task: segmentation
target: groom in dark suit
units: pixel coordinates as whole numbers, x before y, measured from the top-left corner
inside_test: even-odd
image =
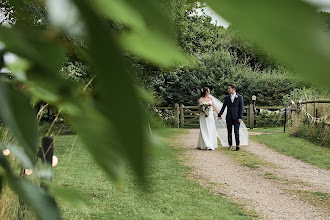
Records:
[[[236,151],[240,150],[239,143],[240,145],[239,136],[239,131],[240,123],[242,122],[243,114],[243,97],[240,95],[236,93],[236,84],[232,84],[228,86],[228,93],[230,94],[225,97],[223,105],[218,115],[219,119],[221,119],[221,117],[226,107],[227,107],[227,112],[226,119],[228,135],[229,149],[233,148],[232,147],[232,126],[234,126],[235,139],[236,143]]]

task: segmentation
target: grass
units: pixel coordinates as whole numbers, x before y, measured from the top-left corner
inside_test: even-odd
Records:
[[[221,145],[219,142],[219,147],[217,150],[221,151],[222,153],[227,155],[234,159],[234,160],[242,166],[249,167],[247,168],[256,169],[261,167],[259,166],[267,166],[274,167],[275,165],[271,163],[266,161],[254,154],[244,150],[244,148],[241,148],[239,151],[229,150],[225,147],[221,147]],[[235,147],[232,148],[235,149]]]
[[[304,139],[290,136],[290,134],[279,130],[280,129],[267,129],[270,134],[264,134],[256,136],[250,136],[250,138],[266,145],[276,150],[281,153],[294,157],[298,159],[319,167],[325,169],[330,169],[330,148],[323,147],[310,142]]]
[[[0,201],[0,219],[14,219],[19,215],[18,206],[18,197],[7,187],[9,186],[5,186],[2,190],[1,192]]]
[[[314,192],[303,190],[289,190],[290,193],[297,196],[303,201],[307,202],[313,205],[313,206],[323,208],[329,215],[330,213],[330,209],[329,211],[330,203],[330,195],[329,193],[319,192]]]
[[[189,179],[186,175],[190,169],[182,165],[178,157],[178,152],[169,146],[174,142],[177,136],[187,131],[180,129],[166,129],[159,132],[166,146],[156,151],[148,156],[150,170],[147,176],[150,183],[148,192],[143,191],[136,182],[133,174],[129,171],[121,186],[119,187],[109,180],[91,158],[89,154],[78,140],[72,146],[75,136],[60,136],[56,139],[55,146],[55,154],[59,159],[59,164],[54,170],[54,182],[62,186],[78,189],[85,197],[91,201],[91,205],[88,212],[84,212],[65,203],[60,202],[60,207],[63,215],[63,219],[174,219],[252,219],[239,209],[238,205],[219,195],[214,195],[208,190],[199,185],[196,181]]]
[[[265,177],[268,179],[274,179],[278,180],[279,179],[275,174],[268,172],[266,174],[265,172]]]
[[[284,128],[282,127],[275,127],[273,128],[260,128],[248,129],[249,132],[259,132],[268,133],[272,133],[283,132],[284,130]]]

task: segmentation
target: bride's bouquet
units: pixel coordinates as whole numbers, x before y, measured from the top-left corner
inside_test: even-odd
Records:
[[[206,116],[204,117],[208,117],[208,115],[212,105],[212,102],[203,102],[200,107],[201,111],[203,111],[204,112]]]

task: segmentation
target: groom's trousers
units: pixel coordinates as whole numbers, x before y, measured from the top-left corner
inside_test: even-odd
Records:
[[[239,136],[239,132],[240,122],[239,124],[238,120],[233,120],[232,118],[228,118],[226,119],[228,135],[228,140],[229,146],[232,146],[232,129],[234,125],[234,130],[236,146],[239,146],[240,145]]]

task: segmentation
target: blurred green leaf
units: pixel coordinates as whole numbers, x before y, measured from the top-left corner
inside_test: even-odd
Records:
[[[178,64],[187,65],[189,62],[187,57],[185,57],[184,52],[180,51],[178,47],[165,36],[161,34],[154,33],[149,31],[150,32],[141,32],[129,33],[122,35],[121,42],[123,48],[127,50],[133,54],[146,60],[153,62],[154,64],[166,67],[173,66],[177,66]]]
[[[9,164],[3,154],[0,154],[0,163],[6,172],[4,178],[12,190],[18,194],[22,200],[36,211],[38,216],[42,219],[53,220],[61,219],[60,213],[58,209],[54,199],[50,196],[44,188],[39,188],[39,187],[24,179],[15,177],[11,169]]]
[[[70,125],[77,131],[81,138],[86,144],[87,149],[91,152],[96,162],[100,164],[102,168],[104,168],[107,174],[115,180],[117,180],[122,176],[124,169],[124,159],[121,153],[121,149],[117,149],[122,146],[119,142],[116,136],[116,131],[106,118],[94,110],[87,108],[82,108],[83,113],[80,115],[69,115]],[[120,127],[116,129],[122,129]]]
[[[156,30],[162,33],[163,35],[172,36],[174,30],[173,28],[174,24],[171,23],[168,16],[163,11],[159,1],[149,0],[142,0],[138,1],[134,0],[126,0],[127,3],[133,8],[138,11],[141,16],[143,16],[145,22],[147,26],[151,26],[151,29]]]
[[[122,35],[121,41],[122,47],[135,55],[159,65],[167,67],[171,66],[175,66],[178,64],[187,64],[188,61],[183,52],[179,50],[179,47],[174,44],[174,40],[171,39],[173,33],[168,29],[172,26],[170,23],[168,18],[160,9],[160,4],[148,0],[140,1],[137,5],[135,1],[115,1],[97,0],[92,3],[99,10],[108,17],[117,22],[120,22],[134,29]]]
[[[96,106],[105,117],[105,123],[104,127],[108,128],[110,124],[113,129],[100,131],[102,138],[99,140],[95,139],[96,142],[90,145],[90,149],[95,148],[92,152],[100,164],[109,168],[109,158],[107,159],[100,155],[113,154],[118,154],[124,156],[123,158],[127,159],[140,178],[144,177],[145,169],[145,156],[146,134],[143,128],[147,126],[145,122],[143,112],[137,97],[137,93],[130,75],[124,67],[124,63],[121,57],[121,51],[117,48],[116,43],[97,16],[91,9],[90,5],[85,2],[75,0],[75,2],[85,20],[89,34],[88,43],[92,63],[95,67],[96,76],[95,81],[95,86]],[[80,131],[84,131],[81,135],[86,137],[90,135],[90,129],[80,128]],[[108,142],[114,139],[119,140],[112,144],[101,146]],[[107,134],[107,131],[112,132]]]
[[[0,40],[4,42],[6,46],[6,50],[8,50],[37,64],[45,70],[44,73],[49,74],[59,71],[64,62],[65,54],[65,50],[55,43],[56,36],[52,39],[44,33],[40,31],[36,30],[32,32],[19,29],[14,27],[9,29],[8,28],[0,27]]]
[[[69,203],[77,208],[81,209],[79,210],[87,211],[89,210],[88,207],[90,204],[90,202],[80,193],[72,189],[67,188],[59,187],[53,184],[47,184],[47,187],[49,191],[56,199],[56,200],[60,199]]]
[[[155,101],[155,99],[151,93],[146,90],[142,87],[140,86],[136,86],[136,88],[138,92],[139,97],[140,99],[145,101],[145,102],[153,104]]]
[[[109,18],[117,22],[122,23],[128,26],[132,27],[136,30],[145,30],[146,28],[143,18],[135,9],[130,7],[125,1],[103,0],[94,0],[93,3],[94,7]]]
[[[3,178],[4,177],[0,176],[0,194],[2,194],[3,184]]]
[[[304,77],[306,81],[312,81],[328,89],[330,78],[329,70],[330,68],[330,37],[321,32],[321,24],[315,8],[300,0],[271,0],[267,1],[259,0],[246,1],[242,0],[207,0],[206,3],[213,9],[227,20],[245,36],[252,41],[259,45],[278,60],[292,68]]]
[[[0,81],[0,114],[1,118],[5,123],[19,142],[23,147],[31,161],[35,160],[35,155],[37,144],[37,126],[35,118],[35,114],[27,98],[6,84]]]
[[[25,152],[21,147],[13,144],[7,144],[7,147],[15,156],[21,162],[23,167],[25,168],[32,169],[34,165],[33,164],[31,160]],[[37,156],[34,156],[33,161],[35,161],[36,157]]]
[[[37,211],[37,213],[41,219],[50,220],[54,220],[61,219],[60,213],[58,209],[54,199],[42,188],[40,188],[28,181],[20,178],[11,177],[8,179],[10,187],[15,191],[15,192],[19,194],[21,199],[30,206]]]

